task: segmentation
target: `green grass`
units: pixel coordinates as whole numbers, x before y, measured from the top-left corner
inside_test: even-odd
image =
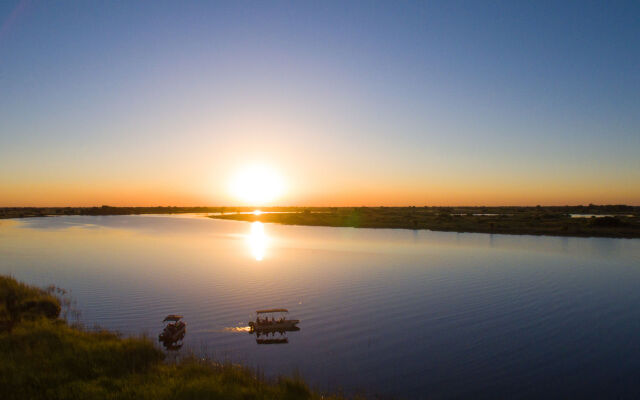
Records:
[[[26,285],[11,278],[0,276],[0,332],[4,331],[11,332],[16,325],[23,321],[37,320],[42,318],[55,319],[59,316],[61,309],[60,303],[58,299],[48,292],[42,289]]]
[[[319,394],[309,389],[301,378],[282,377],[273,381],[265,381],[247,367],[189,357],[175,363],[164,362],[164,354],[151,339],[144,337],[125,338],[108,331],[90,331],[77,326],[71,326],[51,313],[49,307],[36,308],[23,306],[34,301],[53,302],[60,307],[55,298],[46,291],[19,283],[12,278],[0,276],[0,305],[5,311],[1,319],[6,322],[0,334],[0,396],[3,400],[24,399],[240,399],[302,399],[339,398]],[[14,323],[7,323],[10,318]]]

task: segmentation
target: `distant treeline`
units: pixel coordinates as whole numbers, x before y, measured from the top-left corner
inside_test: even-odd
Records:
[[[401,212],[414,212],[438,214],[543,214],[601,214],[640,215],[640,206],[618,205],[590,205],[564,206],[504,206],[500,207],[482,206],[467,206],[445,207],[431,206],[387,207],[383,206],[377,207],[258,207],[261,211],[272,212],[329,212],[333,213],[370,212],[396,213]],[[256,207],[185,207],[169,206],[147,207],[116,207],[104,205],[99,207],[6,207],[0,208],[0,218],[16,218],[67,215],[120,215],[153,214],[197,213],[222,213],[245,212],[254,211]]]
[[[247,221],[257,221],[296,225],[372,228],[426,229],[441,231],[544,235],[618,237],[640,238],[640,207],[625,205],[589,205],[572,206],[531,206],[527,207],[513,206],[497,207],[481,206],[435,207],[429,206],[419,207],[260,207],[261,215],[250,213],[255,207],[113,207],[109,206],[93,207],[8,208],[0,208],[0,218],[18,218],[69,215],[122,215],[196,213],[207,214],[213,218]],[[598,215],[601,218],[572,218],[571,214]]]
[[[125,215],[148,214],[164,214],[187,213],[209,213],[233,211],[253,211],[254,208],[203,207],[181,207],[169,206],[147,207],[116,207],[105,205],[98,207],[8,207],[0,208],[0,218],[15,218],[36,217],[66,215]]]
[[[376,207],[332,208],[319,211],[308,210],[288,213],[238,214],[210,215],[214,218],[247,221],[256,221],[294,225],[371,228],[425,229],[437,231],[566,236],[640,238],[640,206],[608,205],[602,206],[590,205],[584,206],[517,207]],[[601,217],[585,218],[573,218],[571,214],[596,215]]]

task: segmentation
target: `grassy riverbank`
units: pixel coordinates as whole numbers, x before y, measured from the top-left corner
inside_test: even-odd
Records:
[[[459,208],[437,207],[387,207],[329,208],[316,211],[307,210],[300,212],[285,213],[239,214],[211,215],[212,218],[246,221],[256,221],[294,225],[328,226],[337,227],[423,229],[438,231],[567,236],[596,237],[640,238],[640,207],[622,206],[600,206],[580,207],[463,207]],[[596,214],[600,217],[574,218],[570,214]]]
[[[23,284],[9,277],[0,276],[0,386],[3,400],[26,399],[302,399],[338,398],[314,393],[301,379],[284,377],[272,382],[259,378],[247,367],[191,358],[174,363],[164,363],[164,354],[151,339],[143,337],[124,338],[112,332],[88,330],[78,326],[72,326],[60,318],[60,301],[49,292]]]

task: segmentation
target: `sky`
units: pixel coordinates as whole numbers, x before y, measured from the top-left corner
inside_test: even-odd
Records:
[[[574,1],[313,2],[61,1],[0,1],[0,206],[248,205],[248,200],[233,193],[234,177],[247,168],[262,168],[277,177],[282,190],[259,205],[306,206],[499,205],[640,204],[640,2]]]

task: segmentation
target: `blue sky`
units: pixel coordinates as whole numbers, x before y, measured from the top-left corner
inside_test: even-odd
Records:
[[[242,165],[258,162],[277,168],[290,184],[280,203],[331,205],[640,203],[640,2],[227,2],[82,2],[6,1],[0,7],[0,205],[91,204],[233,204],[224,182]]]

